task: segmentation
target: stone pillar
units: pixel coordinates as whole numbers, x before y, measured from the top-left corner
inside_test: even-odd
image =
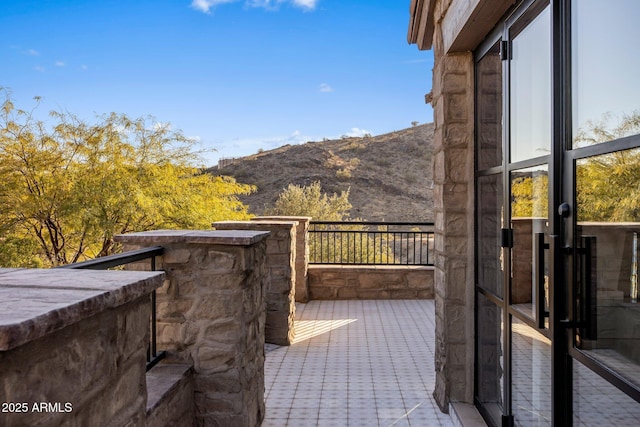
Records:
[[[449,401],[473,402],[474,366],[474,335],[473,331],[474,299],[474,177],[474,126],[473,55],[469,52],[448,54],[444,52],[442,38],[442,27],[437,27],[434,36],[434,59],[432,102],[435,126],[433,154],[434,160],[435,269],[436,345],[435,363],[436,369],[436,384],[434,396],[443,412],[448,412]]]
[[[265,291],[266,309],[265,342],[280,345],[290,345],[294,340],[295,296],[296,270],[294,265],[296,250],[296,230],[297,222],[287,221],[220,221],[213,224],[214,228],[221,230],[262,230],[270,232],[267,242],[267,251],[266,260],[269,274],[268,287]]]
[[[116,241],[122,242],[125,250],[154,246],[164,246],[165,253],[159,260],[158,268],[165,271],[167,279],[157,293],[158,345],[159,350],[168,350],[168,359],[193,363],[196,418],[198,425],[209,426],[251,427],[260,425],[264,416],[264,333],[265,315],[264,290],[268,276],[266,269],[266,238],[269,232],[243,231],[167,231],[134,233],[116,236]],[[134,268],[147,268],[146,264],[137,264]]]
[[[0,269],[0,402],[4,405],[0,414],[0,423],[3,427],[20,426],[70,425],[83,426],[145,426],[147,395],[145,378],[147,346],[149,342],[150,293],[162,284],[164,273],[54,269]]]
[[[308,233],[309,225],[312,219],[311,217],[299,216],[260,216],[252,218],[252,221],[295,221],[298,223],[296,229],[296,245],[295,268],[296,272],[295,289],[295,302],[307,303],[310,297],[308,285],[308,268],[309,252]]]

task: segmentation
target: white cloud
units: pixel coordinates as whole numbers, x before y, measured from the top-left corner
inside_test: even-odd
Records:
[[[206,13],[210,13],[210,9],[220,4],[231,3],[238,1],[239,0],[192,0],[191,7],[202,12]]]
[[[333,92],[334,90],[330,85],[326,83],[323,83],[319,85],[319,91],[325,93]]]
[[[23,52],[25,55],[34,56],[39,56],[40,54],[41,53],[34,49],[29,49]]]
[[[315,9],[319,0],[246,0],[245,4],[252,7],[259,7],[267,9],[276,9],[281,3],[289,3],[296,7],[307,10],[311,10]],[[191,7],[194,9],[209,14],[212,7],[227,3],[234,3],[241,0],[192,0]]]
[[[60,67],[64,67],[66,64],[62,61],[56,61],[55,64],[55,66]]]
[[[312,10],[313,9],[315,9],[319,0],[294,0],[292,1],[295,6],[296,6]]]
[[[262,7],[268,9],[276,9],[280,4],[285,3],[291,3],[293,6],[308,10],[312,10],[316,7],[318,0],[251,0],[247,2],[247,3],[254,7]]]
[[[45,68],[39,65],[37,66],[35,66],[34,69],[35,70],[39,72],[43,73],[47,70]]]
[[[88,66],[84,64],[82,65],[80,66],[82,67],[80,67],[82,71],[86,71],[88,70]]]
[[[368,134],[371,135],[371,132],[370,132],[366,130],[354,127],[348,132],[343,135],[345,135],[349,137],[362,137]]]

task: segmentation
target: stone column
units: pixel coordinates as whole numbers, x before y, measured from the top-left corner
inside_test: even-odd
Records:
[[[267,250],[266,261],[269,273],[268,286],[265,290],[266,310],[265,342],[280,345],[290,345],[294,340],[295,296],[296,270],[294,264],[296,252],[296,243],[295,239],[297,222],[287,221],[219,221],[212,225],[218,230],[262,230],[270,232],[267,242]]]
[[[152,231],[116,236],[116,240],[124,244],[124,250],[158,245],[164,247],[166,253],[160,258],[158,268],[165,271],[167,279],[157,293],[158,317],[158,349],[168,351],[168,358],[193,364],[196,417],[199,426],[259,426],[264,416],[264,336],[265,314],[264,290],[268,276],[266,262],[266,238],[269,232],[247,231]],[[147,268],[147,263],[135,267]]]
[[[473,57],[470,52],[446,54],[443,49],[441,27],[437,27],[434,36],[434,59],[432,103],[434,111],[435,132],[434,137],[434,184],[435,250],[436,353],[435,355],[436,381],[434,396],[442,411],[448,412],[449,401],[473,402],[474,366],[474,335],[473,331],[474,297],[474,138],[474,124]]]
[[[296,234],[296,244],[295,267],[296,272],[295,287],[295,302],[307,303],[310,297],[308,285],[308,267],[309,253],[308,230],[312,218],[304,216],[261,216],[252,218],[252,221],[297,221]]]

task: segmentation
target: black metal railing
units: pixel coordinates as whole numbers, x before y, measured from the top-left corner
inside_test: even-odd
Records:
[[[309,228],[309,240],[310,264],[396,265],[433,265],[434,241],[433,223],[384,222],[311,221]]]
[[[112,255],[70,264],[57,267],[57,268],[78,269],[104,270],[147,259],[150,259],[151,265],[151,271],[156,271],[156,266],[155,257],[163,254],[165,248],[158,246],[155,247],[145,248]],[[166,356],[166,351],[157,352],[157,345],[156,308],[156,294],[155,290],[151,294],[151,307],[152,309],[150,323],[150,340],[147,351],[147,361],[146,370],[148,371]]]

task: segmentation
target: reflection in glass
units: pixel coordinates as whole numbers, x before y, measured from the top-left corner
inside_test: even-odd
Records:
[[[532,319],[537,318],[534,309],[537,303],[538,286],[544,286],[546,298],[543,304],[548,305],[548,273],[546,269],[547,264],[548,251],[544,251],[540,258],[540,245],[545,243],[544,239],[547,233],[548,223],[548,165],[543,165],[511,172],[511,228],[513,232],[513,247],[511,259],[511,289],[510,302],[518,309]],[[536,270],[536,265],[540,265],[541,271]],[[542,242],[539,240],[542,234]]]
[[[477,361],[477,396],[490,416],[499,424],[503,410],[503,366],[502,339],[503,323],[502,310],[481,294],[478,294],[478,317],[477,321],[478,329],[477,342],[478,346]]]
[[[640,404],[580,363],[574,361],[573,375],[574,399],[573,397],[574,420],[573,425],[582,427],[625,426],[638,426],[640,422]]]
[[[477,145],[478,170],[502,165],[502,62],[500,56],[499,41],[481,58],[476,67],[477,91]]]
[[[632,149],[580,160],[576,163],[576,185],[577,211],[576,244],[579,249],[579,269],[577,294],[578,298],[577,315],[585,324],[576,338],[578,347],[640,388],[640,304],[632,301],[634,289],[634,278],[637,274],[637,236],[640,231],[640,149]]]
[[[512,344],[512,409],[516,426],[551,426],[551,421],[551,363],[551,344],[550,340],[518,319],[512,318]]]
[[[523,160],[550,154],[551,126],[551,46],[550,13],[548,7],[541,13],[512,40],[512,57],[510,62],[511,72],[510,78],[511,134],[511,162]]]
[[[577,200],[579,208],[577,211],[578,221],[619,222],[640,222],[640,149],[631,149],[607,154],[578,161],[576,172]]]
[[[499,296],[503,296],[503,262],[501,244],[501,230],[504,226],[503,221],[502,193],[503,195],[502,173],[486,176],[481,176],[477,178],[478,200],[478,286],[488,290]]]
[[[572,103],[574,148],[615,139],[640,133],[638,127],[634,130],[628,127],[631,121],[640,119],[640,81],[637,76],[640,65],[640,50],[636,47],[640,36],[640,27],[637,20],[640,15],[640,2],[636,0],[573,0],[571,5],[572,19]],[[602,34],[614,34],[616,39],[601,36]]]

